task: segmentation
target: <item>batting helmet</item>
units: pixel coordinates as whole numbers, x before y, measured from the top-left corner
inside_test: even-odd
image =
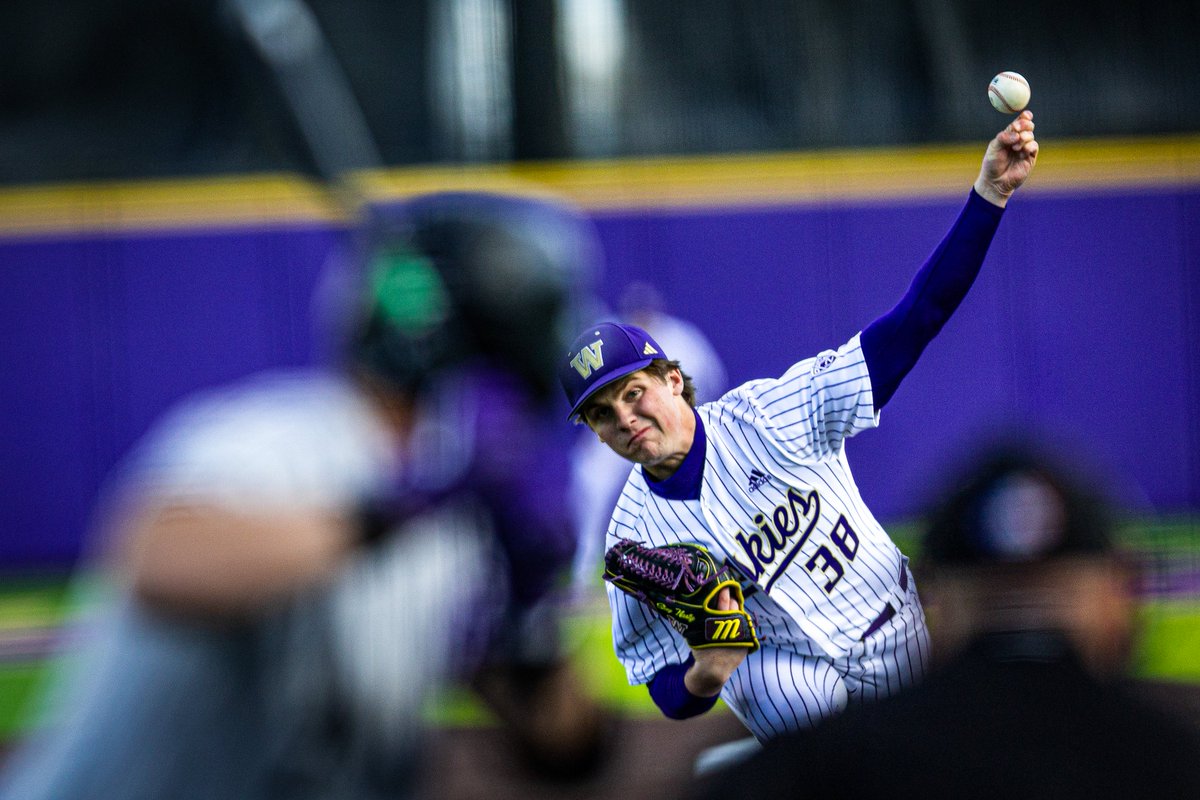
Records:
[[[350,334],[350,356],[357,366],[403,389],[416,389],[437,370],[473,357],[483,357],[517,374],[540,396],[548,396],[555,381],[556,363],[566,348],[597,263],[598,249],[589,222],[565,206],[533,198],[469,192],[426,194],[404,202],[368,206],[359,231],[359,260],[365,269],[366,290]]]

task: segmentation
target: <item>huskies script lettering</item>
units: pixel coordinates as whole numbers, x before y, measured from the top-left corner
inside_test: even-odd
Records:
[[[745,564],[737,559],[731,559],[745,575],[757,582],[768,569],[774,568],[773,576],[762,586],[767,593],[811,536],[820,518],[821,500],[816,488],[811,490],[806,495],[789,486],[785,502],[779,505],[768,515],[760,512],[752,519],[758,531],[748,534],[740,530],[734,535],[746,558]],[[844,515],[840,514],[827,539],[804,564],[805,569],[822,583],[822,589],[830,594],[846,572],[844,562],[854,562],[861,540]]]
[[[785,502],[777,506],[769,515],[758,513],[753,519],[757,532],[749,534],[739,530],[735,537],[748,560],[746,564],[738,565],[751,579],[757,581],[779,556],[783,555],[774,576],[763,588],[768,591],[777,576],[781,574],[813,532],[820,516],[820,497],[816,489],[812,489],[805,495],[789,486]]]

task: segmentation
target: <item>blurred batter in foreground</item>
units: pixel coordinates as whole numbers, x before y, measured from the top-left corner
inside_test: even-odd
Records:
[[[433,196],[370,209],[352,243],[353,256],[333,268],[326,287],[338,326],[338,367],[259,375],[188,399],[157,425],[120,476],[103,513],[115,577],[114,598],[80,626],[85,647],[69,653],[47,727],[14,755],[0,794],[13,800],[405,797],[417,788],[424,704],[449,679],[471,680],[510,726],[511,738],[533,764],[584,773],[601,752],[604,726],[595,706],[581,695],[556,637],[556,621],[543,604],[558,573],[569,568],[575,542],[563,509],[567,468],[560,425],[551,410],[554,359],[567,347],[562,335],[593,252],[585,224],[565,209],[532,200],[470,194]]]

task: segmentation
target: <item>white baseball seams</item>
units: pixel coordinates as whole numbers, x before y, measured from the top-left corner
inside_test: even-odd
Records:
[[[722,696],[759,739],[811,725],[851,702],[884,696],[920,677],[929,652],[923,614],[911,579],[899,580],[907,562],[863,502],[845,459],[844,441],[877,423],[867,369],[857,336],[838,350],[799,362],[778,379],[754,380],[697,409],[705,441],[702,487],[698,500],[668,500],[653,493],[637,468],[627,482],[610,524],[607,546],[627,537],[656,545],[688,540],[707,546],[718,559],[734,565],[758,588],[747,595],[746,607],[756,614],[762,648],[749,656],[726,686]],[[648,608],[610,586],[615,649],[631,683],[645,683],[668,664],[686,662],[690,652],[685,642]]]

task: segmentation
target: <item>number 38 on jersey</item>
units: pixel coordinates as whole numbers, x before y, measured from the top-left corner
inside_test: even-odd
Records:
[[[859,545],[859,537],[843,514],[839,514],[827,535],[817,530],[821,517],[821,497],[815,488],[805,493],[789,486],[784,501],[768,513],[759,512],[753,517],[754,532],[750,533],[740,530],[733,536],[742,551],[731,558],[743,573],[758,583],[765,574],[770,573],[770,577],[761,585],[768,593],[776,579],[783,574],[811,540],[816,544],[799,563],[822,587],[826,593],[831,593],[845,574],[845,563],[854,561]]]

